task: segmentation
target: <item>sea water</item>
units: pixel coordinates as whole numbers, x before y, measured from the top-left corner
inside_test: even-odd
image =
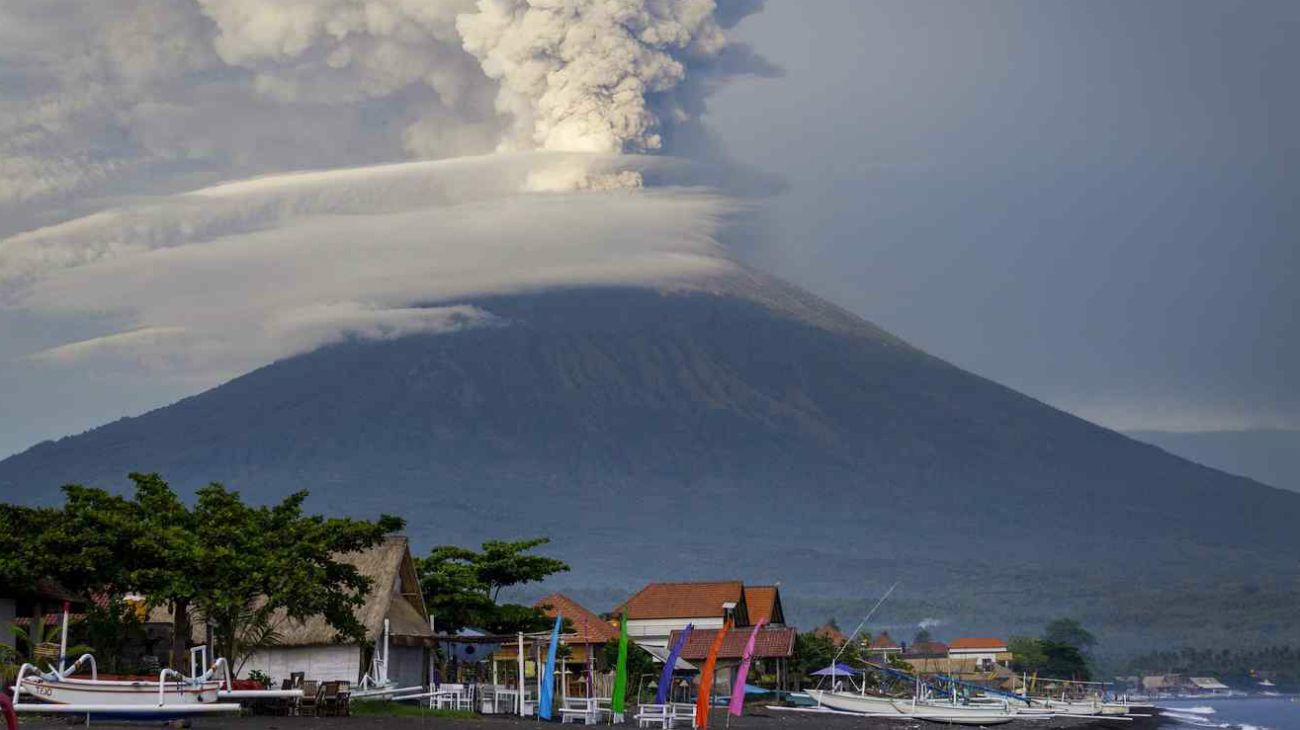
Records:
[[[1267,698],[1254,698],[1210,700],[1203,699],[1187,700],[1164,700],[1155,702],[1161,714],[1176,721],[1178,728],[1218,728],[1226,730],[1300,730],[1300,697],[1271,697]]]

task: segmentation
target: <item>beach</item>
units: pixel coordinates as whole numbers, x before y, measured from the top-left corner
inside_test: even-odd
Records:
[[[192,730],[486,730],[539,727],[560,724],[503,716],[479,716],[462,720],[428,716],[309,717],[249,716],[234,718],[198,718],[193,721]],[[779,730],[786,728],[813,730],[819,728],[851,730],[910,730],[914,728],[938,728],[942,725],[918,721],[860,717],[844,714],[781,711],[757,708],[741,717],[728,721],[723,710],[715,710],[709,726],[718,730]],[[1123,728],[1130,730],[1146,730],[1170,723],[1166,718],[1150,717],[1128,721],[1085,718],[1064,718],[1016,721],[998,727],[1014,730],[1054,730],[1060,728],[1084,729]],[[24,730],[59,730],[73,724],[67,719],[25,718],[20,727]],[[125,727],[127,724],[95,721],[92,726],[108,727],[112,726]],[[635,723],[629,722],[615,727],[636,728]],[[141,727],[142,723],[132,723],[132,727]]]

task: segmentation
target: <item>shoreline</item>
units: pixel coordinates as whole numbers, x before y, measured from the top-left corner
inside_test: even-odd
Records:
[[[549,722],[510,716],[482,715],[471,718],[446,718],[430,715],[408,716],[295,717],[259,715],[235,717],[197,717],[192,722],[192,730],[425,730],[432,728],[451,730],[480,730],[534,728],[560,725],[558,720]],[[912,719],[877,718],[834,713],[792,712],[756,708],[740,717],[728,719],[723,708],[716,708],[711,716],[710,729],[766,730],[827,728],[831,730],[909,730],[925,728],[958,727]],[[1068,728],[1075,730],[1095,730],[1110,729],[1149,730],[1174,723],[1152,707],[1151,717],[1138,717],[1127,721],[1102,718],[1065,718],[1016,720],[998,727],[1014,730],[1054,730]],[[40,717],[23,719],[19,729],[48,730],[83,724],[79,719]],[[92,727],[175,727],[165,722],[92,721]],[[621,725],[604,727],[636,728],[636,723],[629,717],[629,721]]]

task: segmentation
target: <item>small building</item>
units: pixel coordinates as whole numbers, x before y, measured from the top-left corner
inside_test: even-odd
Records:
[[[949,672],[949,648],[947,644],[937,641],[925,641],[923,642],[915,642],[907,646],[900,656],[903,661],[911,665],[916,672],[921,674],[944,673]]]
[[[785,626],[785,619],[778,586],[748,586],[744,588],[745,601],[750,625],[755,625],[761,620],[766,621],[766,625],[776,627]]]
[[[751,626],[745,587],[741,581],[693,582],[650,583],[610,612],[616,618],[626,611],[629,638],[640,644],[666,649],[671,634],[691,623],[698,630],[721,628],[727,618],[733,619],[735,627]],[[779,591],[772,587],[772,607],[764,610],[780,610]]]
[[[991,671],[996,665],[1007,666],[1013,657],[1004,640],[987,637],[965,637],[953,640],[949,645],[949,657],[953,666],[952,671],[956,673]]]
[[[847,640],[847,636],[837,627],[828,623],[814,629],[813,634],[818,637],[829,641],[836,647],[842,646]]]
[[[1155,696],[1177,693],[1183,689],[1186,683],[1182,676],[1177,674],[1165,674],[1163,675],[1146,675],[1142,677],[1141,688],[1144,694]]]
[[[1231,689],[1215,677],[1188,677],[1187,680],[1190,685],[1191,693],[1201,696],[1226,696],[1231,694]]]
[[[785,626],[763,626],[756,635],[751,667],[747,683],[775,689],[787,689],[789,683],[788,666],[794,652],[797,629]],[[715,675],[715,686],[720,691],[729,692],[734,682],[734,674],[741,660],[752,629],[742,628],[727,633],[719,650]],[[681,654],[683,660],[698,665],[705,661],[720,629],[703,629],[695,628],[688,637]],[[674,631],[669,638],[670,643],[676,642],[681,631]]]
[[[882,662],[887,662],[891,657],[901,655],[903,647],[890,636],[887,631],[883,631],[872,638],[868,646],[868,654]]]
[[[587,679],[585,669],[589,661],[594,671],[602,672],[606,669],[602,653],[606,644],[619,642],[619,630],[601,617],[562,593],[553,593],[534,602],[533,606],[538,609],[548,618],[553,619],[558,615],[564,619],[564,632],[560,637],[560,643],[567,651],[558,652],[556,674],[557,680],[563,684],[557,691],[557,696],[590,696],[585,683]],[[504,640],[491,658],[494,663],[502,663],[508,667],[514,667],[518,657],[518,645]],[[533,662],[526,646],[525,661]],[[528,643],[531,647],[535,642],[530,637]]]
[[[323,617],[315,616],[301,622],[279,616],[277,628],[279,639],[276,645],[258,650],[245,662],[244,671],[260,670],[276,683],[296,672],[302,672],[307,679],[360,681],[370,671],[377,650],[383,657],[385,624],[388,637],[386,673],[389,679],[401,686],[429,685],[433,633],[407,539],[403,537],[390,537],[371,549],[342,556],[341,560],[351,564],[372,581],[372,589],[354,613],[365,629],[365,644],[336,643],[336,632]]]
[[[46,579],[39,581],[31,591],[9,590],[7,586],[0,594],[0,646],[15,648],[16,640],[12,627],[28,628],[33,616],[41,616],[46,627],[59,625],[62,619],[62,604],[67,601],[73,614],[69,620],[78,621],[83,618],[85,599],[71,593],[54,581]]]

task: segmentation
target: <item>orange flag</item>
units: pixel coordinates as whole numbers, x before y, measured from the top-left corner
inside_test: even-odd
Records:
[[[695,715],[697,728],[701,730],[707,730],[710,707],[711,691],[713,683],[717,657],[726,636],[732,627],[732,620],[728,618],[716,636],[711,646],[700,675]]]

